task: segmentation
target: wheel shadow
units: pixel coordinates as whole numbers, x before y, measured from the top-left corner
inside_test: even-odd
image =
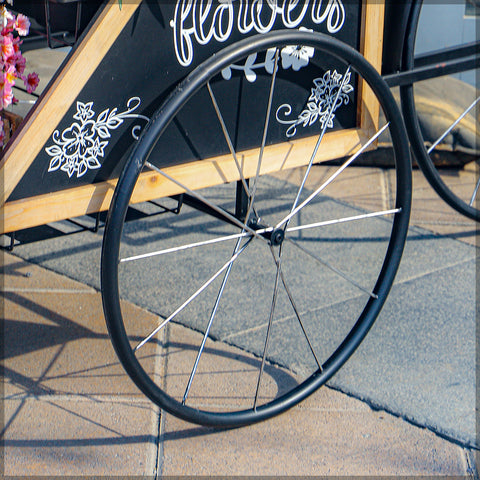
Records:
[[[75,386],[75,376],[81,373],[85,376],[102,376],[102,369],[118,366],[118,361],[107,365],[101,362],[80,372],[76,367],[65,371],[66,345],[86,339],[109,341],[108,333],[100,333],[29,298],[28,293],[5,291],[2,294],[3,300],[32,313],[37,317],[48,320],[46,323],[29,322],[25,319],[6,318],[1,321],[3,336],[1,355],[2,364],[1,371],[5,385],[14,386],[15,393],[4,397],[13,409],[4,419],[3,427],[0,433],[4,447],[14,449],[46,449],[62,447],[67,448],[148,444],[158,447],[159,442],[170,441],[187,437],[208,435],[220,430],[196,426],[159,438],[159,430],[135,435],[125,435],[121,430],[109,431],[107,422],[97,421],[85,411],[82,415],[75,409],[77,402],[109,403],[118,401],[124,403],[129,399],[102,397],[102,393],[81,393],[73,388],[65,389],[51,388],[45,380],[51,380],[53,375],[59,379],[58,372],[52,373],[58,364],[63,364],[61,375],[65,379],[72,378]],[[18,438],[15,433],[17,422],[25,422],[26,410],[38,409],[38,418],[42,417],[42,407],[46,402],[60,414],[67,415],[68,422],[72,424],[72,431],[81,432],[81,424],[96,424],[98,435],[61,438]],[[207,348],[205,353],[218,356],[225,360],[235,359],[236,363],[250,369],[259,367],[261,360],[239,350],[234,353],[215,348]],[[267,364],[265,371],[278,385],[296,386],[294,378],[285,371]],[[46,352],[40,369],[33,364],[29,374],[28,364],[20,358],[36,352]],[[169,344],[170,348],[189,350],[195,350],[199,347],[192,343],[176,341]],[[133,399],[131,407],[139,407],[159,411],[143,397]],[[23,275],[17,269],[25,263],[19,263],[16,269],[11,266],[9,275]]]

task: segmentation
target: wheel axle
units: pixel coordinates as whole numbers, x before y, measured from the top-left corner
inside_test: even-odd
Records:
[[[269,241],[272,246],[279,246],[282,244],[285,237],[285,231],[281,228],[277,228],[279,229],[270,230],[262,232],[261,235]],[[266,230],[270,227],[263,225],[258,222],[258,218],[254,217],[249,219],[248,226],[256,231],[261,230]]]

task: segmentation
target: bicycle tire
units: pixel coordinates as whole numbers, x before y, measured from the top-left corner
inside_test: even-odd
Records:
[[[172,93],[147,126],[120,176],[107,217],[103,243],[101,266],[102,296],[105,316],[112,343],[125,370],[143,393],[165,411],[190,422],[214,427],[238,427],[267,419],[292,407],[325,384],[353,353],[371,328],[387,297],[397,271],[407,234],[411,194],[411,169],[408,144],[400,114],[388,87],[375,70],[358,52],[333,38],[317,33],[287,30],[253,37],[229,46],[196,68]],[[374,209],[371,217],[362,209],[319,195],[300,209],[303,218],[328,214],[329,209],[321,209],[322,201],[343,212],[329,226],[322,227],[323,237],[304,228],[297,215],[275,228],[276,215],[283,220],[298,202],[314,188],[307,182],[304,191],[295,183],[279,182],[277,177],[252,175],[250,181],[242,178],[242,186],[256,205],[247,209],[256,215],[254,222],[232,214],[223,221],[224,203],[233,200],[228,191],[235,183],[208,190],[195,199],[203,208],[188,209],[170,220],[148,220],[133,227],[124,225],[135,184],[144,168],[165,172],[150,159],[170,129],[192,116],[187,107],[195,96],[208,94],[220,111],[229,112],[238,101],[216,94],[231,73],[243,85],[245,72],[229,68],[263,52],[271,58],[273,48],[277,63],[284,48],[293,46],[315,49],[310,61],[315,72],[328,73],[315,63],[331,57],[348,66],[352,79],[360,77],[371,87],[384,111],[392,141],[396,167],[393,171],[396,194],[389,214]],[[151,240],[152,249],[159,236],[167,249],[175,242],[180,242],[175,259],[138,263],[121,256],[121,248],[133,253],[137,243],[144,249],[145,236]],[[146,308],[160,316],[155,324],[140,335],[122,310],[121,297],[142,305],[144,299],[153,302]],[[270,72],[263,72],[267,88],[267,120],[279,116],[271,112],[275,88],[283,81],[281,65],[276,63]],[[351,250],[361,245],[366,248],[361,271],[368,286],[365,294],[349,277],[349,270],[357,260]],[[211,281],[211,272],[229,272],[221,286],[213,289],[214,280],[175,317],[174,305],[183,305],[207,283],[196,278],[210,267],[204,278]],[[210,254],[198,255],[190,252],[190,245],[211,235],[216,243],[203,247]],[[234,341],[240,332],[250,331],[252,344],[263,334],[259,349]],[[185,358],[199,358],[198,371],[190,363],[186,372],[178,371]],[[346,88],[347,68],[332,104],[338,106],[339,91]],[[242,240],[223,247],[223,241],[230,235],[240,235]],[[268,345],[279,331],[281,339],[274,353]],[[212,116],[226,126],[236,116],[222,120],[212,105]],[[244,395],[241,390],[244,374],[253,390]],[[207,295],[213,306],[209,317],[201,295]],[[305,347],[309,360],[292,345],[295,340]],[[352,227],[349,214],[357,212],[360,226]],[[335,314],[343,318],[330,338]],[[194,132],[183,129],[183,137],[194,143]],[[321,361],[312,359],[321,339]],[[233,362],[233,366],[220,371],[220,360]],[[332,260],[327,255],[329,241],[335,245]],[[284,307],[290,314],[279,322],[277,317]],[[204,120],[201,138],[209,132],[209,123]],[[229,137],[219,124],[218,128],[227,145]],[[313,247],[325,249],[323,258],[318,251],[305,253]],[[188,335],[198,336],[198,344],[191,345]],[[269,149],[268,140],[262,140],[260,151]],[[227,397],[227,406],[218,404],[218,397]],[[181,186],[193,196],[195,186]],[[291,284],[285,280],[283,272],[292,273]],[[335,107],[328,115],[342,118]],[[351,318],[338,308],[355,311]],[[293,361],[282,360],[282,354],[292,355]],[[164,271],[161,282],[152,280],[160,275],[161,267]],[[341,242],[336,235],[347,235],[348,241]],[[310,318],[310,306],[320,318]],[[161,259],[168,258],[170,250],[162,251]],[[259,269],[255,267],[266,257],[268,261]],[[258,226],[255,222],[266,222],[271,228]],[[221,333],[225,329],[234,328],[233,334]],[[328,320],[319,314],[333,312]],[[290,79],[298,73],[288,68]],[[216,200],[221,208],[212,213]],[[193,388],[189,390],[188,378],[193,379]],[[176,383],[185,379],[181,391]],[[205,220],[201,209],[210,211]],[[151,341],[138,346],[152,334]],[[324,282],[320,289],[313,280]],[[284,209],[285,197],[290,208]],[[150,349],[141,354],[143,345]],[[258,103],[266,97],[257,95]],[[122,291],[122,281],[129,283]],[[322,270],[321,280],[315,272]]]
[[[436,152],[430,145],[436,143],[431,140],[427,142],[420,123],[415,92],[415,84],[400,87],[401,104],[407,131],[414,156],[422,172],[433,189],[448,205],[463,215],[476,221],[480,221],[480,212],[477,192],[479,187],[478,173],[472,176],[473,181],[468,192],[463,192],[466,188],[466,184],[462,183],[455,184],[447,181],[449,175],[442,175],[432,156]],[[415,64],[415,47],[423,2],[416,2],[412,11],[407,31],[402,63],[402,70],[407,71],[413,69]],[[448,135],[456,135],[459,130],[461,123],[455,124],[466,110],[458,114],[457,118],[451,118],[451,131]],[[478,167],[479,158],[478,154],[475,161]]]

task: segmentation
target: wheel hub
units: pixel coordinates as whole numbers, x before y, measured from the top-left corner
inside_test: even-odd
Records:
[[[270,237],[269,239],[272,246],[279,246],[283,243],[284,237],[284,230],[280,228],[276,229],[271,232],[268,233],[270,233]]]
[[[272,246],[279,246],[283,243],[285,236],[285,231],[281,228],[265,231],[261,235],[269,241]],[[261,230],[267,230],[269,227],[260,223],[256,217],[251,217],[248,223],[249,227],[256,231]]]

